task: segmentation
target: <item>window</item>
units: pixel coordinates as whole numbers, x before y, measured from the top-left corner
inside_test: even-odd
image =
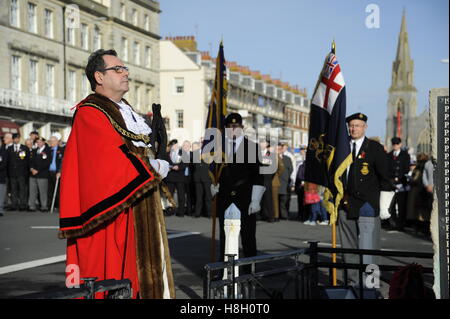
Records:
[[[50,64],[47,64],[46,67],[46,96],[50,97],[54,97],[54,66]]]
[[[180,77],[176,78],[175,79],[175,93],[178,94],[183,94],[184,92],[184,78]]]
[[[124,37],[122,37],[121,42],[122,53],[121,55],[124,61],[128,61],[128,40]]]
[[[151,58],[151,48],[148,46],[146,46],[145,49],[145,66],[149,68],[151,68],[152,59]]]
[[[176,112],[176,118],[177,128],[183,128],[184,126],[184,114],[183,116],[184,111],[182,110],[178,110],[174,111]]]
[[[89,92],[90,84],[87,78],[83,76],[82,78],[81,85],[81,91],[82,97],[80,98],[84,98],[89,95]]]
[[[69,101],[75,101],[76,99],[76,72],[72,70],[69,70],[68,77],[67,90],[68,88],[68,97]]]
[[[136,11],[136,9],[132,9],[131,16],[131,23],[134,25],[138,25],[137,9]]]
[[[14,90],[21,90],[21,74],[20,61],[20,57],[18,56],[14,56],[13,54],[11,62],[11,88]]]
[[[36,10],[36,5],[32,3],[28,3],[28,31],[30,32],[37,33],[37,29]]]
[[[75,45],[75,29],[69,26],[67,28],[67,43],[73,45]],[[72,22],[68,25],[73,25],[74,22]]]
[[[45,9],[44,12],[44,25],[45,31],[44,29],[45,35],[46,37],[53,38],[53,13],[51,10],[47,9]]]
[[[125,5],[124,3],[120,3],[120,19],[124,20],[124,21],[126,20],[126,16]]]
[[[98,26],[95,26],[94,30],[93,39],[93,44],[94,50],[97,50],[101,48],[101,37],[100,30]]]
[[[140,46],[138,42],[134,42],[133,45],[133,55],[134,63],[136,64],[140,64],[139,54],[140,48]]]
[[[88,50],[88,25],[83,23],[81,24],[80,33],[80,40],[81,48],[85,50]]]
[[[147,106],[148,110],[151,110],[152,101],[153,101],[152,91],[149,87],[148,89],[147,87],[145,97],[147,102]]]
[[[150,31],[150,20],[148,15],[146,14],[144,17],[144,26],[145,30]]]
[[[10,22],[11,26],[18,27],[20,26],[20,16],[19,9],[18,0],[11,0],[10,5]]]
[[[141,89],[139,85],[136,85],[135,88],[135,103],[136,107],[138,110],[141,109]]]
[[[29,93],[38,95],[38,84],[37,82],[38,78],[37,71],[37,66],[38,62],[35,60],[30,60],[29,77]]]

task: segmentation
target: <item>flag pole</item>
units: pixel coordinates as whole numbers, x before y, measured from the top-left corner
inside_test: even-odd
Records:
[[[337,246],[336,241],[337,234],[336,236],[336,220],[332,225],[332,247],[334,250]],[[337,270],[338,269],[334,268],[332,270],[332,282],[333,286],[337,286]],[[334,38],[333,38],[331,50],[331,51],[334,55],[336,51],[336,44]],[[335,264],[337,260],[336,253],[333,253],[332,256],[332,263]],[[337,212],[338,208],[339,207],[335,207],[334,208]]]
[[[212,210],[211,214],[212,222],[212,226],[211,245],[211,262],[216,262],[216,254],[215,256],[216,248],[216,225],[217,205],[217,196],[214,196],[212,203]]]
[[[214,94],[217,94],[216,98],[217,100],[217,108],[222,115],[224,104],[224,97],[223,86],[224,82],[223,75],[221,71],[221,66],[217,66],[217,60],[216,62],[216,77],[214,82],[215,90],[212,91],[211,104],[214,98]],[[211,227],[211,262],[216,262],[216,230],[217,208],[217,199],[218,195],[216,193],[212,200],[211,213],[212,222]],[[214,186],[217,186],[219,182],[220,168],[219,173],[216,167],[214,173],[212,177]],[[222,37],[219,48],[219,53],[217,57],[220,61],[221,51],[223,55],[223,34]],[[217,126],[219,123],[219,118],[217,114],[216,115]],[[214,149],[214,153],[215,155],[218,149]],[[224,63],[226,62],[222,61]],[[210,115],[213,116],[213,114]],[[222,152],[222,150],[219,151]]]

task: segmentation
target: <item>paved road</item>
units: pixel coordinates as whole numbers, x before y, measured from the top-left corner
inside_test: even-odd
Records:
[[[14,212],[8,212],[4,217],[0,218],[0,298],[6,298],[34,292],[52,290],[64,287],[65,280],[64,276],[65,266],[64,260],[65,248],[65,241],[57,239],[58,214]],[[177,298],[201,298],[203,294],[203,266],[210,262],[211,228],[211,219],[186,217],[182,218],[172,216],[166,218],[169,236],[169,243],[171,251]],[[325,246],[331,246],[331,228],[327,226],[314,226],[304,225],[297,221],[281,221],[277,223],[267,223],[260,220],[257,225],[258,250],[260,254],[267,254],[307,247],[307,241],[316,240]],[[387,232],[382,230],[382,248],[407,251],[432,252],[432,242],[426,238],[416,237],[411,234],[396,232]],[[415,260],[406,260],[402,261],[397,258],[391,258],[382,262],[400,262],[407,263]],[[431,266],[431,260],[416,260],[425,266]],[[381,288],[383,295],[387,295],[387,285]],[[291,208],[295,211],[295,197]]]

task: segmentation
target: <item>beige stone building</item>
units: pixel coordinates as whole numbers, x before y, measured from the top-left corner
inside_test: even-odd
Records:
[[[159,102],[159,20],[160,10],[158,1],[128,0],[0,0],[0,60],[4,70],[4,76],[0,78],[0,136],[12,128],[15,124],[25,138],[33,130],[38,130],[42,136],[48,138],[54,131],[59,131],[65,140],[69,136],[72,113],[71,107],[91,92],[90,86],[84,74],[84,70],[89,54],[100,48],[117,50],[119,56],[130,69],[130,90],[125,97],[140,113],[147,114],[153,102]]]

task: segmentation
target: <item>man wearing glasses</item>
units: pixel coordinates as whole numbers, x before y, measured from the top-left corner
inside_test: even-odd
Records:
[[[60,238],[67,238],[67,266],[79,271],[79,278],[96,277],[100,280],[109,279],[126,279],[131,279],[134,298],[175,298],[169,249],[159,190],[161,181],[167,175],[168,162],[154,158],[154,146],[150,144],[151,129],[123,97],[129,90],[128,76],[129,70],[118,57],[114,50],[96,50],[89,58],[85,71],[93,92],[77,105],[73,120],[73,127],[66,146],[61,175],[60,210]],[[78,286],[77,278],[68,272],[66,284],[70,286]],[[102,293],[96,293],[98,299],[106,296]]]
[[[343,175],[344,197],[340,205],[338,221],[338,230],[342,248],[378,250],[381,242],[380,235],[381,224],[379,219],[385,219],[390,217],[388,210],[394,193],[394,186],[389,177],[388,158],[381,144],[365,137],[367,126],[367,116],[361,113],[356,113],[346,118],[350,140],[350,148],[352,159],[352,164]],[[356,263],[360,261],[357,255],[349,254],[342,257],[345,263]],[[363,264],[378,264],[376,256],[363,256]],[[350,281],[356,284],[358,280],[358,271],[350,270],[349,275]]]

